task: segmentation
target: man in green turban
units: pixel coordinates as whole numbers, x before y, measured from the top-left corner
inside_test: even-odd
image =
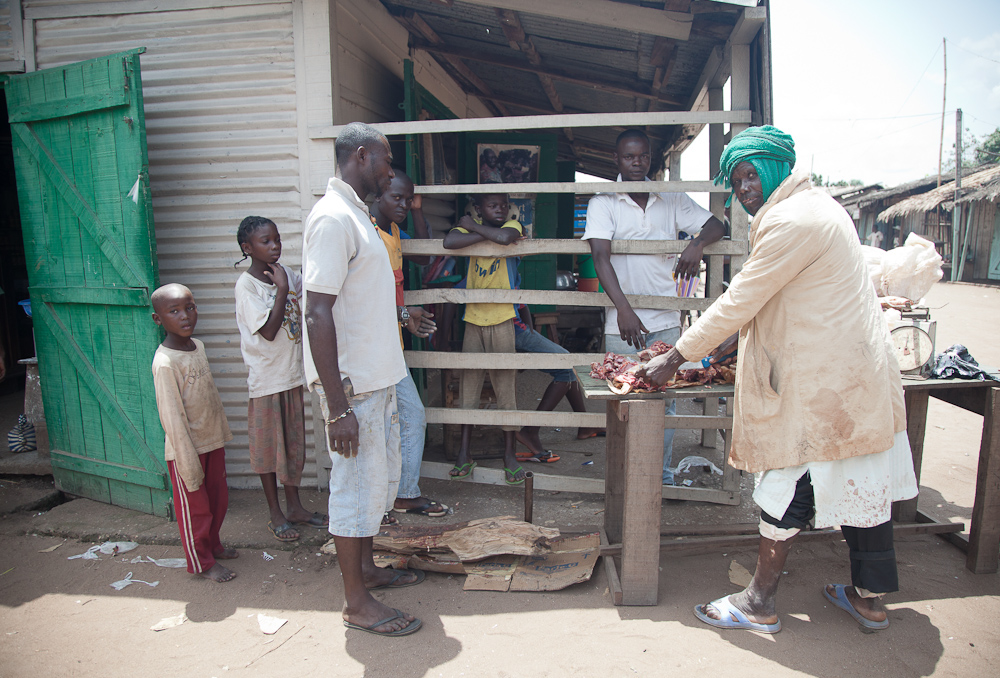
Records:
[[[721,158],[718,182],[728,186],[750,216],[750,256],[729,287],[667,353],[650,361],[645,373],[658,385],[668,381],[681,363],[730,352],[738,340],[739,354],[730,464],[744,471],[761,474],[753,497],[761,509],[759,558],[752,582],[744,591],[695,608],[696,617],[713,626],[775,633],[781,629],[774,602],[779,579],[794,538],[802,528],[840,525],[850,549],[852,586],[827,585],[823,596],[869,630],[889,626],[880,596],[899,589],[890,518],[892,502],[914,497],[917,490],[905,427],[905,410],[899,369],[851,217],[824,191],[813,187],[804,173],[794,171],[794,144],[790,136],[771,126],[749,129],[735,136]]]

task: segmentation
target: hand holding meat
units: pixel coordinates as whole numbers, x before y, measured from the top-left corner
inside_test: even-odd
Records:
[[[665,385],[676,373],[680,365],[686,361],[676,348],[671,348],[667,353],[658,355],[653,358],[636,372],[637,376],[643,376],[647,378],[658,387]]]
[[[359,454],[359,425],[353,411],[342,418],[335,421],[331,420],[326,427],[330,445],[330,449],[346,458],[350,458]]]
[[[407,322],[407,329],[416,336],[422,338],[426,338],[435,332],[437,328],[436,323],[432,320],[433,314],[422,307],[416,306],[408,307],[409,313],[409,318]]]

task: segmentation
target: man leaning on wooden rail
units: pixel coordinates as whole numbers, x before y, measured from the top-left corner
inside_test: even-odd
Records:
[[[588,206],[584,240],[589,240],[597,276],[613,305],[607,308],[605,327],[605,350],[621,354],[635,353],[658,340],[674,346],[680,336],[680,312],[675,310],[633,309],[625,295],[677,296],[676,280],[699,275],[704,247],[720,240],[726,231],[723,224],[684,193],[602,193],[593,197]],[[644,132],[630,128],[619,135],[613,156],[619,170],[618,181],[647,181],[651,160],[649,139]],[[695,236],[681,255],[611,255],[611,240],[676,240],[679,230]],[[664,430],[663,485],[674,485],[671,466],[674,429]],[[672,399],[667,402],[667,415],[676,415],[676,402]]]

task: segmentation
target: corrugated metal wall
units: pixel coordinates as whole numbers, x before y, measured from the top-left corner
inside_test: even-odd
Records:
[[[144,45],[147,51],[141,58],[152,188],[161,282],[181,282],[193,288],[200,310],[197,335],[204,340],[235,439],[226,447],[231,486],[258,486],[258,481],[249,468],[246,431],[246,371],[242,360],[234,315],[233,287],[240,272],[232,266],[240,257],[234,234],[241,218],[251,214],[267,216],[277,223],[285,244],[283,262],[299,267],[303,202],[300,193],[299,133],[296,112],[296,83],[293,2],[246,6],[46,19],[35,21],[35,50],[39,70]],[[311,422],[307,424],[310,455],[304,484],[315,483]],[[25,2],[26,17],[33,3]],[[74,3],[60,2],[61,10]]]
[[[11,28],[11,2],[18,2],[21,0],[0,0],[0,63],[15,60],[15,51],[13,41],[13,34]]]

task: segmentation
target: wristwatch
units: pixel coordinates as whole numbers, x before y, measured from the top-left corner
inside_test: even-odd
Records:
[[[405,326],[410,318],[410,314],[407,306],[400,306],[397,307],[399,323]]]

